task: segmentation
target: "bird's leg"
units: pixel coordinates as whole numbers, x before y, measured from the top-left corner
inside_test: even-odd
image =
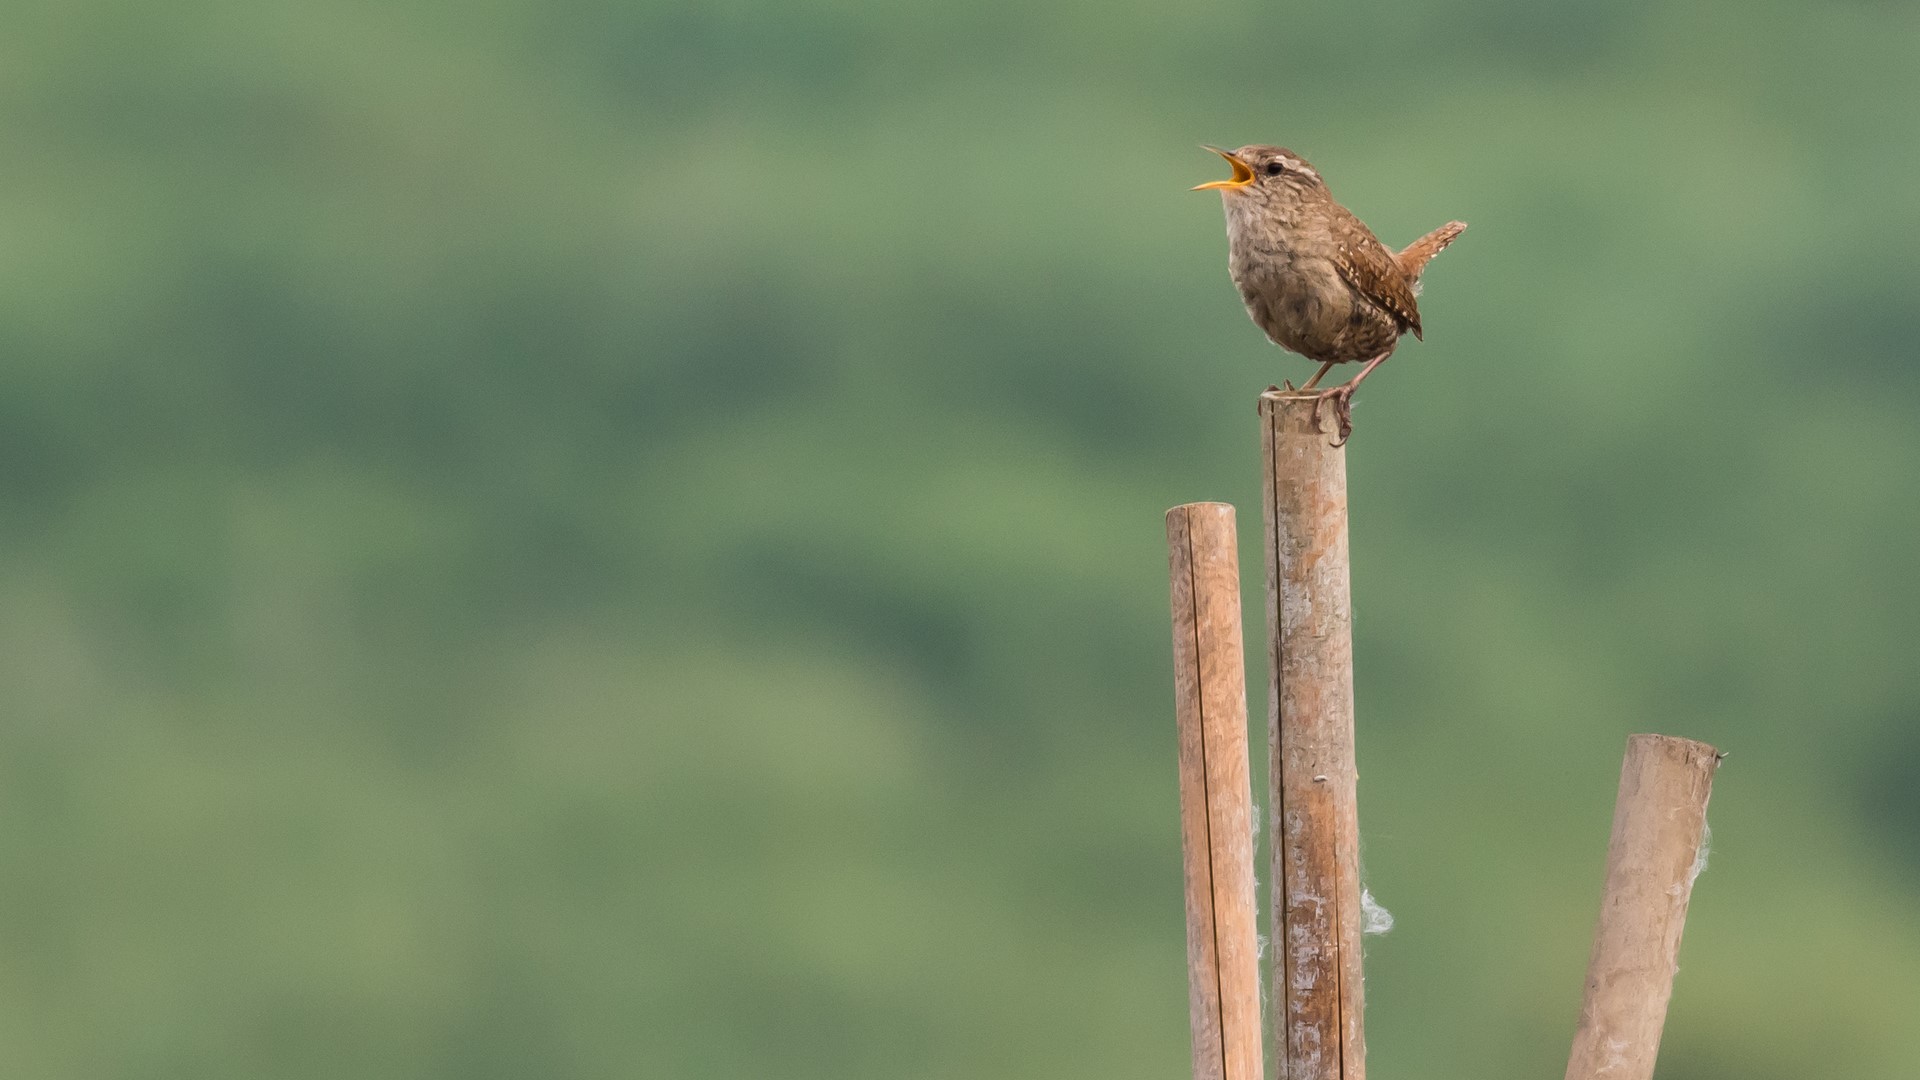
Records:
[[[1311,389],[1336,363],[1332,361],[1328,361],[1323,363],[1318,371],[1305,383],[1299,388],[1303,390]]]
[[[1316,415],[1321,402],[1333,400],[1339,436],[1333,445],[1344,445],[1350,436],[1352,428],[1351,415],[1351,398],[1360,383],[1377,367],[1391,355],[1390,351],[1381,354],[1368,361],[1357,375],[1344,384],[1322,392],[1316,399],[1315,405]]]

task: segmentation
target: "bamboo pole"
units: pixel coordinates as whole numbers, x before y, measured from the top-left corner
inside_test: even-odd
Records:
[[[1277,1075],[1281,1080],[1365,1080],[1361,964],[1361,923],[1346,487],[1343,446],[1336,446],[1312,395],[1270,390],[1261,399],[1270,684],[1269,715],[1273,960],[1272,979]]]
[[[1239,578],[1233,507],[1216,502],[1179,505],[1167,513],[1190,989],[1190,1013],[1195,1080],[1262,1080],[1262,1055],[1255,884]]]
[[[1605,888],[1566,1080],[1651,1080],[1677,967],[1678,952],[1694,879],[1702,865],[1707,805],[1720,754],[1708,744],[1661,735],[1631,735],[1622,769],[1607,859]]]

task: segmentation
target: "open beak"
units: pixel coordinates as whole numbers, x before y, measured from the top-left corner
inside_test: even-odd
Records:
[[[1246,187],[1252,183],[1255,177],[1253,170],[1244,162],[1232,153],[1213,146],[1203,145],[1203,148],[1219,155],[1229,163],[1233,171],[1231,179],[1213,181],[1197,185],[1191,190],[1233,190]]]

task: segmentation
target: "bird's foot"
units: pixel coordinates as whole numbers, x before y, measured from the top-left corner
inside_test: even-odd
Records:
[[[1337,429],[1337,437],[1330,445],[1337,447],[1342,446],[1349,440],[1352,430],[1351,401],[1354,390],[1354,384],[1350,382],[1321,392],[1314,400],[1314,414],[1317,421],[1321,405],[1331,401],[1334,407],[1334,417]]]

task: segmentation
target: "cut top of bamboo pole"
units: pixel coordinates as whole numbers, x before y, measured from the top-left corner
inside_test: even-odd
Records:
[[[1566,1080],[1648,1080],[1652,1078],[1674,980],[1679,948],[1694,882],[1703,864],[1707,805],[1720,754],[1706,743],[1660,735],[1631,735],[1623,763],[1607,858],[1603,898]]]
[[[1187,919],[1194,1080],[1262,1080],[1262,1051],[1254,861],[1239,579],[1233,507],[1221,503],[1196,503],[1174,508],[1167,514],[1180,775],[1180,794]]]

